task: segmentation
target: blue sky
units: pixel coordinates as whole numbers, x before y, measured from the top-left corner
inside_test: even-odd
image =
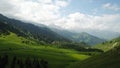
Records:
[[[94,15],[108,14],[113,14],[120,13],[120,10],[116,10],[118,11],[104,9],[102,6],[105,4],[110,3],[110,4],[120,6],[120,0],[71,0],[70,4],[65,8],[63,10],[67,11],[66,12],[65,14],[74,13],[75,12],[79,12],[87,14]]]
[[[31,22],[34,24],[43,24],[47,26],[52,27],[64,29],[71,31],[84,32],[88,32],[93,31],[91,32],[97,31],[116,32],[120,33],[120,0],[0,0],[0,13],[8,17],[14,18],[17,19],[24,21]]]

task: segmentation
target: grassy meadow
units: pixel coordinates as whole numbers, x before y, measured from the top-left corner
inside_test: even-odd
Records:
[[[34,41],[28,40],[22,37],[19,37],[13,33],[10,33],[12,34],[6,36],[2,35],[1,34],[0,41],[0,56],[7,55],[8,55],[9,59],[10,60],[8,61],[12,61],[12,59],[15,55],[17,58],[17,59],[21,59],[23,62],[24,64],[25,59],[29,57],[32,61],[35,58],[39,60],[40,61],[42,59],[46,60],[48,63],[48,68],[65,68],[69,65],[75,62],[80,61],[81,61],[90,57],[91,56],[86,55],[83,53],[76,51],[77,50],[67,49],[58,48],[47,46],[37,45]],[[22,41],[26,41],[26,40],[32,43],[28,44],[22,43]],[[10,68],[10,62],[9,62],[7,66],[7,68]]]

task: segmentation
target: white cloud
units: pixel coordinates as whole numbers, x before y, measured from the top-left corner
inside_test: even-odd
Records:
[[[38,23],[47,25],[53,27],[59,27],[65,29],[77,31],[79,32],[80,31],[98,30],[109,30],[113,31],[120,32],[120,26],[119,28],[120,24],[120,14],[108,15],[104,15],[106,14],[99,16],[97,16],[85,14],[78,12],[67,15],[69,16],[63,17],[62,18],[61,9],[62,8],[67,7],[67,5],[69,5],[70,0],[1,0],[0,5],[0,13],[4,14],[5,15],[10,17],[19,19],[29,21]],[[106,5],[103,6],[106,7],[104,6],[109,7],[112,5],[110,4]],[[117,8],[116,10],[118,10]]]
[[[38,0],[38,2],[47,3],[52,3],[52,0]]]
[[[56,5],[61,7],[65,7],[69,4],[63,0],[57,0],[56,3]]]
[[[111,15],[104,15],[98,16],[88,15],[77,12],[77,13],[70,14],[68,17],[65,17],[67,18],[63,20],[64,24],[64,25],[60,27],[62,27],[69,30],[74,30],[75,32],[75,30],[79,32],[79,31],[82,32],[80,31],[84,32],[82,31],[89,31],[93,30],[97,31],[95,30],[101,31],[101,30],[105,31],[109,31],[120,32],[120,26],[119,28],[120,24],[120,20],[118,19],[120,19],[120,15],[119,14]]]
[[[120,7],[118,5],[109,3],[107,3],[103,5],[103,8],[112,10],[116,11],[120,10]]]
[[[1,8],[0,13],[1,13],[8,16],[24,20],[36,22],[43,22],[43,24],[47,24],[48,26],[48,23],[44,23],[44,22],[48,22],[56,19],[60,17],[61,15],[60,10],[62,7],[66,7],[68,5],[69,1],[67,0],[53,0],[55,1],[51,0],[9,0],[11,1],[7,0],[1,0],[0,5],[0,10]],[[51,24],[50,22],[49,24]]]

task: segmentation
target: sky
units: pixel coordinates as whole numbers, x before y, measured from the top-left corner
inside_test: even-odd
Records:
[[[119,32],[120,34],[120,0],[0,0],[0,13],[11,18],[20,19],[18,20],[26,21],[34,23],[43,24],[47,26],[52,27],[64,29],[72,31],[80,32],[95,31],[104,31]]]

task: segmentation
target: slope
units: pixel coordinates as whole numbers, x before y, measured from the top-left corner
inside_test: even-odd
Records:
[[[118,45],[118,44],[120,41],[120,37],[117,38],[110,41],[104,42],[101,44],[99,44],[95,46],[92,47],[96,48],[104,50],[102,51],[107,51],[113,48]]]
[[[39,41],[43,41],[47,43],[52,43],[54,41],[64,41],[68,42],[69,40],[65,38],[50,30],[49,28],[45,27],[41,27],[28,23],[23,22],[18,20],[8,18],[0,14],[0,25],[1,29],[0,29],[2,32],[0,33],[4,32],[8,32],[7,33],[11,32],[15,33],[19,36],[27,37],[28,38],[33,39],[37,39]]]
[[[115,46],[108,51],[100,55],[89,58],[83,61],[78,62],[73,64],[68,67],[69,68],[120,68],[120,63],[119,65],[120,59],[120,38],[115,39],[113,40],[119,40],[117,44],[115,45],[117,46]]]

